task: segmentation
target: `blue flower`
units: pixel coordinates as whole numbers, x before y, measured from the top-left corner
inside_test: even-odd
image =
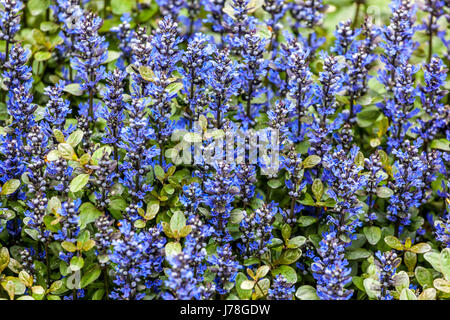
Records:
[[[268,291],[267,299],[270,300],[292,300],[295,291],[295,287],[292,283],[288,283],[286,279],[283,275],[279,274],[274,278],[272,286]]]
[[[338,237],[336,230],[332,227],[329,233],[323,233],[323,238],[319,244],[318,252],[319,257],[315,258],[315,262],[310,266],[313,273],[313,277],[317,280],[317,294],[321,300],[349,300],[353,294],[353,290],[347,289],[344,287],[352,281],[352,277],[350,276],[351,270],[348,266],[348,261],[344,258],[345,246]]]

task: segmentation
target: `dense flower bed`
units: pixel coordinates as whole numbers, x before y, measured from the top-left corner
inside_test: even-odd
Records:
[[[319,299],[441,300],[450,298],[450,100],[447,68],[450,62],[450,1],[316,0],[0,0],[1,78],[0,121],[0,297],[6,299],[243,299],[296,300]]]

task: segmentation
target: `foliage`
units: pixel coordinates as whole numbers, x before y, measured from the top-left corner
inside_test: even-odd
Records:
[[[427,0],[420,6],[409,0],[307,1],[277,0],[175,0],[53,0],[39,1],[1,0],[0,15],[0,299],[23,300],[181,299],[304,300],[450,300],[450,99],[447,69],[450,64],[449,1]]]

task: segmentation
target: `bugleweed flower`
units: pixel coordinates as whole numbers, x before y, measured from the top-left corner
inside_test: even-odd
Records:
[[[380,35],[383,40],[379,45],[384,50],[384,54],[380,55],[381,60],[385,65],[385,69],[379,71],[379,81],[386,86],[389,91],[394,85],[396,69],[400,63],[407,63],[416,46],[412,39],[416,29],[414,25],[416,18],[417,5],[412,1],[406,0],[393,0],[390,5],[392,13],[390,20],[390,25],[383,27]]]
[[[314,89],[312,79],[312,74],[310,70],[308,61],[310,53],[310,51],[306,49],[295,38],[289,37],[287,44],[281,44],[280,56],[283,56],[286,61],[284,68],[286,71],[286,88],[289,92],[289,96],[295,101],[295,114],[297,118],[297,123],[293,122],[296,135],[298,140],[302,140],[302,120],[312,102]]]
[[[447,214],[435,222],[435,228],[436,240],[442,243],[444,247],[450,248],[450,215],[448,212]]]
[[[242,268],[236,260],[236,256],[233,255],[230,244],[225,244],[224,246],[218,247],[215,254],[207,258],[208,263],[211,265],[210,270],[217,275],[214,280],[216,285],[216,291],[220,294],[226,294],[229,290],[230,287],[229,284],[234,282],[238,271]]]
[[[75,243],[77,238],[80,231],[80,225],[79,208],[81,204],[81,199],[71,200],[70,199],[66,202],[62,203],[62,206],[58,213],[61,218],[60,222],[61,224],[61,228],[54,236],[55,240],[64,241]]]
[[[59,57],[64,60],[71,57],[75,49],[75,38],[79,31],[77,28],[77,24],[83,13],[82,9],[81,9],[79,0],[56,0],[50,7],[53,11],[57,22],[59,22],[61,26],[61,30],[59,34],[63,42],[56,47],[58,51]],[[73,74],[71,70],[69,70],[70,76],[65,78],[70,81],[73,81]]]
[[[158,5],[161,11],[162,15],[166,17],[170,17],[173,20],[177,20],[180,10],[184,8],[186,4],[186,0],[155,0]]]
[[[135,36],[135,31],[131,28],[130,23],[132,19],[129,13],[124,13],[120,19],[121,23],[119,26],[111,28],[110,31],[116,33],[117,38],[119,41],[119,48],[122,54],[120,58],[120,63],[121,69],[125,69],[126,63],[129,63],[131,59],[133,49],[132,48],[132,41]]]
[[[413,106],[417,95],[417,89],[414,85],[415,75],[419,68],[409,64],[402,64],[396,68],[393,90],[394,98],[388,100],[383,104],[378,104],[383,110],[386,115],[390,118],[391,122],[389,129],[390,135],[388,139],[388,146],[391,148],[398,148],[401,142],[412,125],[410,119],[416,115],[421,110]]]
[[[220,51],[216,51],[212,60],[211,61],[211,68],[208,68],[207,83],[210,87],[208,94],[212,97],[209,107],[216,120],[216,126],[218,129],[222,128],[223,119],[228,111],[230,99],[237,94],[240,86],[238,67],[237,63],[231,60],[229,56],[229,50],[225,49]]]
[[[339,236],[343,234],[347,235],[351,240],[355,239],[354,231],[357,226],[361,224],[356,216],[362,211],[362,207],[359,203],[356,192],[365,188],[367,182],[366,177],[359,174],[363,168],[354,162],[359,151],[359,147],[353,147],[350,152],[349,156],[346,155],[343,149],[338,146],[337,150],[331,154],[324,155],[323,162],[324,171],[323,178],[331,188],[326,193],[337,202],[333,209],[336,213],[336,216],[329,215],[328,219],[335,227],[336,232]]]
[[[300,27],[312,28],[317,25],[321,25],[323,18],[323,12],[325,8],[322,0],[316,0],[312,1],[308,0],[296,0],[291,4],[290,11],[296,22],[294,26],[295,30]]]
[[[67,135],[74,129],[72,125],[66,130],[64,130],[64,127],[66,120],[68,114],[71,114],[72,110],[70,108],[70,101],[63,98],[63,90],[65,85],[65,81],[61,81],[51,87],[46,87],[44,90],[45,95],[46,95],[50,98],[45,107],[45,112],[44,125],[45,131],[48,136],[54,135],[52,129],[57,129],[63,131]]]
[[[302,167],[302,159],[300,154],[296,152],[294,145],[290,143],[289,147],[285,147],[285,154],[281,158],[281,168],[285,169],[288,173],[286,177],[285,184],[288,191],[288,195],[291,200],[289,216],[285,220],[286,223],[291,224],[295,224],[297,220],[296,216],[299,212],[301,208],[296,204],[296,200],[300,198],[301,192],[306,186],[307,181],[303,179],[304,175],[304,171]]]
[[[330,135],[340,127],[341,122],[338,118],[331,123],[327,122],[327,118],[335,113],[335,98],[339,91],[341,90],[343,81],[341,70],[344,66],[344,65],[338,62],[336,57],[328,55],[322,51],[321,56],[324,61],[323,71],[319,75],[319,81],[321,85],[316,88],[315,93],[317,100],[315,106],[318,116],[314,118],[312,123],[308,132],[308,136],[310,140],[311,147],[309,153],[321,156],[331,150]]]
[[[203,94],[207,75],[211,67],[210,60],[212,54],[215,48],[210,44],[211,38],[205,35],[198,33],[190,40],[188,46],[181,59],[183,67],[180,71],[183,76],[183,90],[182,92],[186,94],[187,98],[188,107],[185,113],[185,117],[189,120],[191,127],[193,121],[197,121],[199,114],[198,105],[201,99],[205,99]]]
[[[422,145],[419,139],[412,145],[409,140],[405,140],[403,148],[399,149],[395,149],[391,152],[396,156],[396,160],[394,164],[394,182],[389,182],[389,187],[394,191],[394,195],[390,199],[387,209],[387,218],[402,225],[409,225],[411,222],[410,208],[419,208],[423,195],[423,190],[425,186],[424,179],[424,174],[426,167],[419,155],[418,148]]]
[[[215,287],[210,284],[203,284],[203,272],[206,267],[203,263],[206,256],[206,251],[199,242],[204,241],[204,237],[203,236],[195,238],[190,235],[188,235],[185,242],[185,247],[181,253],[167,257],[167,259],[171,265],[170,269],[166,271],[168,278],[164,283],[170,290],[171,293],[167,292],[163,293],[162,297],[166,300],[190,300],[194,299],[199,300],[203,300],[208,299],[215,292]],[[200,245],[201,249],[199,251],[196,247]]]
[[[143,99],[133,98],[130,104],[125,104],[129,117],[129,125],[122,129],[120,139],[118,146],[126,151],[127,154],[119,168],[122,174],[118,181],[128,188],[129,193],[133,200],[133,205],[137,205],[152,188],[146,181],[145,177],[148,172],[152,170],[153,158],[159,154],[159,150],[154,146],[147,149],[147,145],[150,140],[154,139],[155,135],[154,130],[150,127],[148,118],[146,114],[146,106],[149,99]],[[129,214],[129,218],[133,219],[136,213],[133,209]]]
[[[4,62],[8,60],[9,48],[9,44],[14,43],[14,37],[16,33],[20,30],[20,16],[23,5],[22,1],[18,0],[2,0],[0,2],[3,8],[0,11],[0,39],[6,41],[6,45],[5,56],[2,54],[1,58]]]
[[[318,252],[319,257],[314,258],[314,262],[311,266],[314,278],[317,280],[317,294],[321,300],[346,300],[350,299],[353,293],[353,290],[346,289],[345,286],[352,281],[352,277],[350,275],[351,269],[347,267],[349,262],[344,258],[345,246],[339,238],[336,231],[332,226],[330,232],[323,234],[323,238],[319,244]]]
[[[225,161],[214,164],[216,171],[204,184],[205,190],[205,204],[211,208],[209,223],[215,230],[213,238],[219,243],[228,242],[232,240],[230,233],[226,227],[232,210],[232,203],[235,199],[235,195],[239,192],[239,186],[233,166]]]
[[[346,56],[350,49],[353,42],[355,38],[359,35],[360,31],[359,29],[353,31],[352,24],[352,20],[347,20],[347,21],[339,23],[334,33],[336,39],[332,50],[335,54],[340,55]]]
[[[267,299],[270,300],[292,300],[295,290],[295,286],[292,284],[287,282],[286,278],[283,275],[279,274],[274,278],[272,286],[268,291],[268,294]]]
[[[255,30],[256,25],[257,21],[253,16],[249,15],[250,7],[250,0],[232,0],[231,6],[233,10],[233,17],[230,17],[228,14],[223,17],[223,25],[228,34],[224,37],[224,41],[233,48],[233,51],[238,52],[243,47],[245,40],[245,36],[249,34]]]
[[[115,170],[117,165],[117,161],[112,160],[109,155],[109,153],[104,150],[99,159],[97,165],[86,165],[87,168],[93,170],[95,176],[95,180],[91,182],[98,187],[97,191],[94,192],[98,208],[105,210],[110,201],[108,197],[110,192],[113,185],[113,179],[115,178],[116,174]]]
[[[278,47],[277,39],[279,32],[283,27],[280,22],[289,6],[286,0],[269,0],[264,2],[262,6],[264,10],[270,14],[270,18],[265,21],[265,22],[272,34],[270,42],[270,47],[273,53],[272,56],[276,55],[276,51]]]
[[[12,126],[23,132],[34,125],[34,117],[33,113],[36,109],[38,105],[32,104],[33,96],[31,91],[33,81],[31,67],[26,65],[29,52],[30,51],[23,48],[20,43],[16,43],[11,50],[9,60],[4,65],[5,72],[3,72],[4,82],[8,90],[8,94],[7,107],[8,113],[12,116],[13,120]]]
[[[368,198],[367,198],[366,202],[368,206],[368,211],[366,215],[366,220],[370,221],[375,220],[377,216],[373,209],[374,208],[375,200],[374,198],[376,194],[378,185],[383,179],[383,173],[381,160],[379,154],[376,152],[369,157],[364,160],[364,168],[368,171],[367,180],[367,185],[365,190],[368,194]]]
[[[48,200],[46,194],[47,191],[50,187],[50,181],[45,171],[46,164],[44,159],[48,151],[47,144],[48,138],[38,126],[33,126],[27,136],[28,143],[24,148],[27,154],[28,164],[27,176],[28,180],[28,192],[34,196],[28,200],[27,204],[29,209],[25,214],[30,220],[26,222],[27,225],[38,231],[38,240],[42,241],[49,236],[49,232],[46,228],[43,220],[46,213]]]
[[[262,85],[262,81],[266,74],[269,61],[263,58],[263,54],[265,50],[266,40],[257,35],[256,30],[254,30],[244,36],[242,40],[242,52],[243,62],[240,66],[241,87],[244,103],[240,105],[238,117],[242,121],[245,128],[252,127],[255,123],[255,119],[259,114],[260,105],[252,102],[252,100],[262,95],[265,91],[265,89]]]
[[[160,286],[158,280],[153,281],[152,278],[156,279],[162,270],[163,253],[163,249],[166,242],[165,238],[161,236],[162,229],[160,225],[145,231],[137,232],[128,221],[122,219],[120,228],[121,238],[112,241],[113,248],[110,259],[114,266],[115,276],[113,281],[116,286],[109,296],[116,300],[141,300],[145,295],[145,289],[149,289]]]
[[[401,264],[401,258],[398,258],[396,253],[392,251],[382,253],[378,250],[375,255],[376,255],[376,259],[374,261],[377,268],[377,273],[379,277],[380,289],[380,293],[378,299],[383,300],[394,300],[390,292],[394,287],[395,282],[393,278],[396,272],[397,267]]]
[[[244,259],[247,259],[254,256],[260,257],[269,251],[268,245],[273,237],[272,232],[273,227],[272,224],[275,220],[275,216],[278,211],[277,205],[273,202],[269,204],[265,204],[260,208],[256,209],[253,213],[249,214],[245,212],[243,214],[244,216],[240,224],[240,228],[242,232],[241,239],[242,243],[237,245],[243,255]]]
[[[287,100],[276,101],[267,112],[267,115],[269,119],[268,126],[274,130],[277,130],[280,138],[280,144],[283,148],[290,143],[290,139],[289,138],[290,134],[289,125],[291,121],[291,117],[294,112],[294,104],[290,103],[290,101],[286,99]]]
[[[254,196],[256,187],[255,186],[256,181],[257,183],[256,176],[256,170],[255,166],[243,163],[236,166],[236,176],[238,180],[239,188],[239,193],[238,195],[242,202],[243,208],[247,208],[247,207]]]
[[[119,69],[115,69],[114,71],[107,74],[107,80],[106,91],[104,94],[103,99],[106,106],[99,109],[98,115],[107,121],[104,138],[103,137],[101,142],[112,145],[114,151],[113,158],[117,161],[119,160],[118,153],[118,144],[120,139],[120,135],[123,127],[123,122],[125,118],[123,96],[125,83],[124,83],[127,73],[122,71]]]
[[[20,252],[20,263],[21,261],[22,270],[26,272],[33,277],[34,281],[36,280],[36,272],[34,264],[33,257],[34,256],[36,252],[35,251],[32,247],[28,248],[23,248]]]
[[[447,75],[447,70],[442,60],[435,56],[433,56],[429,64],[424,64],[424,76],[425,84],[419,87],[419,92],[422,108],[427,116],[422,118],[417,119],[419,126],[415,127],[410,130],[414,133],[419,134],[424,141],[424,150],[426,151],[428,143],[448,125],[448,119],[446,119],[446,112],[444,104],[442,100],[446,93],[442,88],[445,83]]]
[[[156,140],[160,147],[160,165],[163,165],[162,161],[164,156],[163,144],[167,142],[175,129],[175,125],[174,121],[170,119],[171,113],[171,101],[177,94],[169,92],[168,87],[172,82],[171,78],[177,63],[181,57],[181,53],[177,46],[181,40],[178,36],[178,24],[168,17],[166,17],[158,23],[158,28],[151,40],[153,48],[151,56],[151,65],[154,75],[154,79],[149,85],[148,93],[151,96],[150,117],[151,122],[154,127],[156,136]]]
[[[109,265],[109,257],[110,249],[113,240],[117,233],[114,232],[113,223],[113,219],[105,214],[96,219],[95,226],[97,230],[95,234],[96,248],[95,254],[99,257],[99,262],[102,267]]]
[[[221,37],[221,41],[223,42],[223,35],[225,29],[223,25],[223,11],[225,4],[226,0],[205,0],[204,3],[205,10],[208,12],[207,17],[203,22],[211,23],[211,27],[213,31],[220,33]]]
[[[0,135],[0,150],[2,157],[0,160],[0,181],[3,183],[11,179],[19,179],[26,170],[26,161],[22,153],[23,149],[23,144],[22,139],[10,134]]]
[[[89,97],[88,104],[80,104],[80,113],[89,121],[94,121],[94,111],[99,105],[94,106],[93,98],[96,91],[96,85],[106,76],[105,67],[101,65],[106,61],[108,53],[108,44],[105,40],[105,36],[100,36],[98,32],[103,23],[102,19],[91,12],[86,12],[80,19],[77,24],[77,35],[74,47],[76,51],[71,58],[71,64],[74,70],[77,71],[77,76],[81,81],[80,88],[88,92]],[[87,133],[85,136],[89,136]]]

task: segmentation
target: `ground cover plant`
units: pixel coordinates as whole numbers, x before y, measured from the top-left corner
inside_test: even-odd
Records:
[[[0,299],[71,300],[238,299],[265,300],[445,300],[450,298],[450,99],[447,73],[450,60],[450,1],[366,0],[26,0],[0,0],[1,78],[0,111]]]

